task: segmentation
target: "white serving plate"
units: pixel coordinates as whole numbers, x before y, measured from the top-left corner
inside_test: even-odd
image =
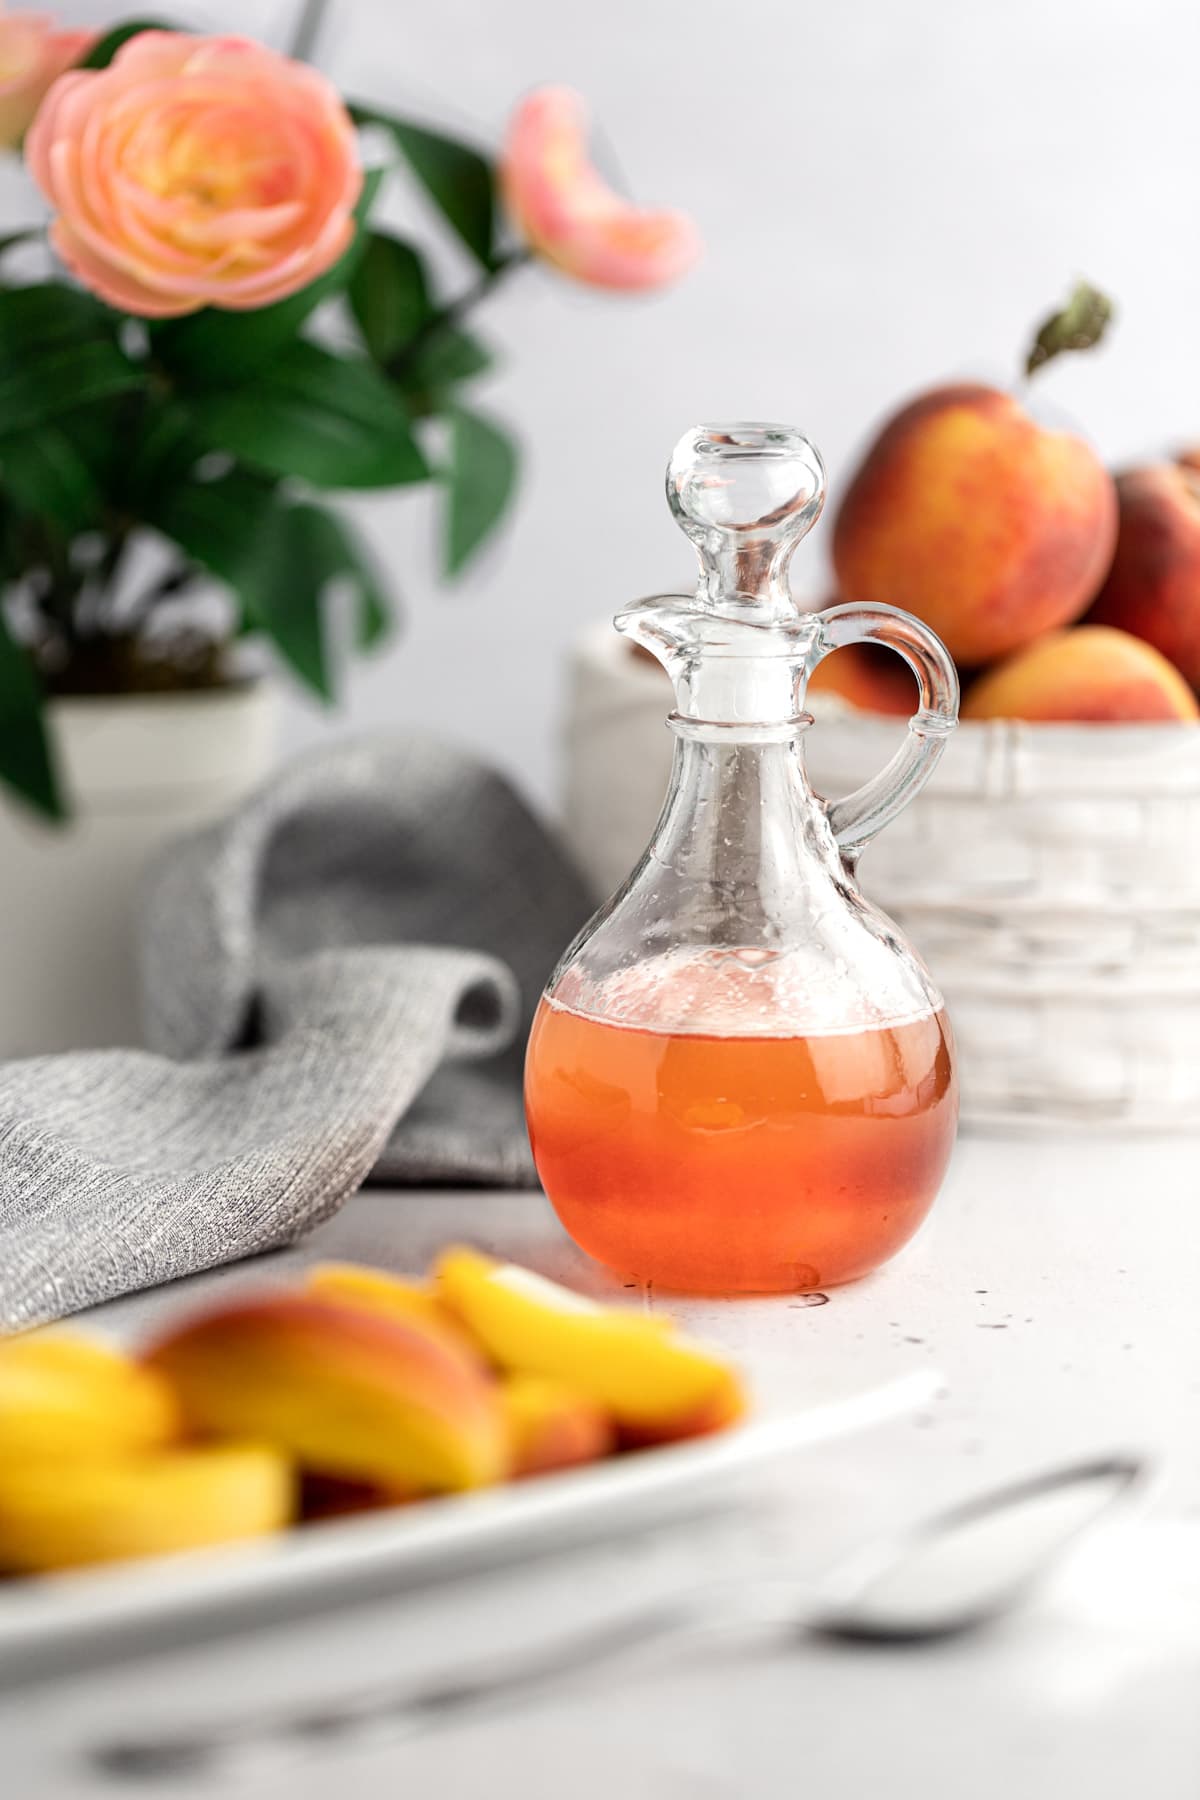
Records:
[[[720,1435],[628,1455],[575,1470],[495,1489],[309,1525],[272,1539],[79,1572],[0,1584],[0,1686],[11,1685],[156,1642],[189,1640],[339,1604],[641,1528],[728,1502],[742,1475],[764,1464],[915,1410],[932,1401],[942,1378],[924,1369],[900,1375],[882,1385],[822,1400],[805,1408],[768,1412]]]

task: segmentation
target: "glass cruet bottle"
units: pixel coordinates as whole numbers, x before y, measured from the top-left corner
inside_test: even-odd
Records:
[[[824,469],[813,445],[783,425],[697,427],[678,443],[666,472],[669,506],[700,557],[697,594],[653,597],[618,616],[616,628],[658,657],[675,685],[674,761],[668,794],[650,845],[630,876],[570,946],[547,986],[532,1029],[526,1064],[526,1110],[537,1172],[564,1226],[583,1249],[618,1272],[668,1287],[699,1292],[806,1291],[857,1278],[889,1258],[916,1230],[934,1200],[952,1149],[958,1108],[952,1037],[932,978],[892,922],[862,898],[854,877],[860,851],[927,781],[957,716],[958,678],[943,644],[917,620],[891,607],[840,605],[819,613],[801,612],[788,589],[788,562],[824,503]],[[818,661],[837,647],[862,640],[888,645],[906,660],[919,682],[920,703],[893,761],[853,795],[828,803],[814,795],[804,768],[805,686]]]

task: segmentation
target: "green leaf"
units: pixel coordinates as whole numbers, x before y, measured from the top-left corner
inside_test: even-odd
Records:
[[[86,56],[75,66],[82,69],[97,70],[107,68],[116,54],[127,41],[145,31],[178,31],[180,27],[155,19],[142,19],[127,22],[108,31],[94,43]]]
[[[389,623],[386,596],[368,556],[344,522],[317,504],[291,501],[254,473],[236,468],[215,481],[182,483],[160,497],[152,522],[179,545],[188,556],[227,583],[241,601],[247,627],[267,634],[298,677],[324,699],[334,697],[325,639],[324,604],[330,584],[341,577],[350,580],[358,602],[356,642],[365,648],[378,641]]]
[[[211,308],[151,327],[155,354],[172,372],[190,382],[226,385],[255,376],[266,361],[290,344],[316,307],[348,284],[366,247],[367,235],[363,227],[380,186],[384,171],[375,169],[366,171],[363,189],[354,212],[359,227],[348,249],[326,273],[295,294],[256,311],[234,312]]]
[[[0,486],[22,512],[53,519],[73,534],[96,522],[102,510],[102,498],[93,474],[72,433],[59,427],[47,426],[14,439],[0,440]]]
[[[479,414],[454,407],[447,416],[450,429],[450,457],[445,477],[449,492],[445,519],[444,568],[447,575],[457,574],[499,523],[515,491],[519,460],[515,444],[499,427]]]
[[[368,233],[363,252],[352,275],[348,289],[350,305],[372,357],[382,366],[409,342],[435,311],[422,258],[411,245],[383,232]]]
[[[427,341],[418,347],[410,361],[403,359],[403,382],[425,392],[436,394],[486,371],[492,364],[491,354],[477,337],[460,327],[446,323],[431,332]]]
[[[0,437],[6,439],[64,417],[86,403],[136,388],[144,379],[141,373],[124,357],[116,345],[95,341],[47,348],[18,364],[10,362],[0,368]]]
[[[348,581],[356,602],[355,643],[358,649],[367,651],[377,647],[390,633],[393,621],[389,598],[369,551],[343,519],[325,508],[309,503],[298,503],[289,510],[292,526],[304,551],[309,568],[322,573],[325,582],[339,577]]]
[[[131,443],[127,444],[123,465],[111,484],[126,510],[137,513],[166,488],[189,479],[196,464],[206,452],[206,446],[198,440],[190,413],[183,402],[171,396],[156,396],[144,409]]]
[[[1100,342],[1114,315],[1114,306],[1107,296],[1084,281],[1078,281],[1064,308],[1050,315],[1040,327],[1026,359],[1025,372],[1028,377],[1059,354],[1089,349]]]
[[[357,123],[375,125],[387,130],[416,178],[458,236],[485,269],[493,267],[495,244],[495,179],[491,163],[476,150],[458,141],[370,107],[353,106],[350,113]]]
[[[108,308],[84,290],[58,283],[50,282],[22,286],[0,292],[0,357],[21,362],[33,351],[85,338],[115,342],[118,319]]]
[[[158,507],[149,510],[150,520],[198,564],[229,585],[241,603],[247,625],[270,636],[296,674],[323,699],[332,699],[332,684],[326,658],[320,606],[320,584],[313,581],[311,572],[290,555],[287,522],[292,510],[269,482],[237,467],[215,481],[187,483],[162,493]]]
[[[265,367],[259,379],[227,389],[213,389],[191,397],[189,414],[206,448],[225,450],[254,467],[276,475],[300,477],[322,488],[379,488],[426,480],[430,471],[412,431],[408,411],[395,387],[366,359],[340,357],[312,343],[297,341]]]
[[[116,337],[117,316],[83,291],[55,284],[40,284],[0,291],[0,441],[61,418],[95,401],[143,385],[146,375],[123,354]]]
[[[355,640],[360,649],[377,645],[387,629],[389,617],[382,588],[366,556],[342,522],[319,505],[303,502],[281,507],[266,517],[263,541],[257,561],[257,577],[247,603],[248,618],[267,634],[303,681],[328,701],[335,697],[327,659],[324,604],[331,583],[348,577],[357,601]]]
[[[42,690],[27,650],[14,640],[0,611],[0,779],[46,820],[62,821],[67,815],[45,727]]]
[[[334,699],[333,678],[328,659],[323,604],[325,581],[307,555],[307,533],[297,515],[303,509],[276,504],[261,516],[259,539],[244,570],[240,589],[249,623],[266,634],[301,681],[328,703]]]

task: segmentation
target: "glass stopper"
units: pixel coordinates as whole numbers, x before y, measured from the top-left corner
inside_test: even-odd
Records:
[[[750,607],[758,617],[792,618],[797,611],[788,586],[787,568],[795,548],[819,517],[826,491],[824,466],[817,450],[800,431],[784,425],[749,423],[695,427],[684,435],[674,449],[667,469],[667,497],[674,517],[697,551],[701,567],[698,597],[706,607],[743,613]]]

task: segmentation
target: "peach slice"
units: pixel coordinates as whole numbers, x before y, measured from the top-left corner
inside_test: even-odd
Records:
[[[737,1373],[711,1351],[636,1314],[603,1308],[531,1271],[496,1262],[468,1248],[452,1248],[440,1257],[436,1272],[446,1302],[504,1370],[546,1376],[572,1387],[614,1418],[625,1436],[639,1442],[656,1442],[713,1430],[736,1420],[745,1409],[745,1398]]]
[[[500,1398],[510,1437],[510,1475],[515,1478],[562,1469],[600,1459],[614,1449],[616,1435],[612,1418],[595,1402],[563,1383],[540,1375],[513,1374],[502,1380]]]
[[[390,1488],[436,1491],[472,1488],[497,1480],[504,1472],[507,1444],[495,1385],[449,1331],[311,1295],[282,1293],[223,1308],[182,1327],[152,1350],[147,1361],[175,1385],[189,1423],[208,1435],[259,1438],[289,1452],[306,1469]]]
[[[19,1573],[38,1573],[85,1564],[168,1553],[273,1533],[288,1525],[294,1513],[294,1477],[287,1459],[276,1451],[254,1444],[166,1450],[142,1456],[79,1461],[67,1475],[61,1463],[6,1460],[0,1465],[0,1566]]]
[[[42,1330],[0,1341],[0,1449],[5,1461],[71,1459],[134,1453],[162,1446],[178,1435],[180,1424],[178,1403],[163,1377],[97,1339],[72,1331]]]
[[[461,1347],[476,1350],[456,1318],[446,1307],[434,1286],[365,1265],[342,1263],[315,1264],[307,1273],[302,1287],[307,1293],[342,1303],[366,1308],[388,1316],[416,1322],[451,1335]]]

